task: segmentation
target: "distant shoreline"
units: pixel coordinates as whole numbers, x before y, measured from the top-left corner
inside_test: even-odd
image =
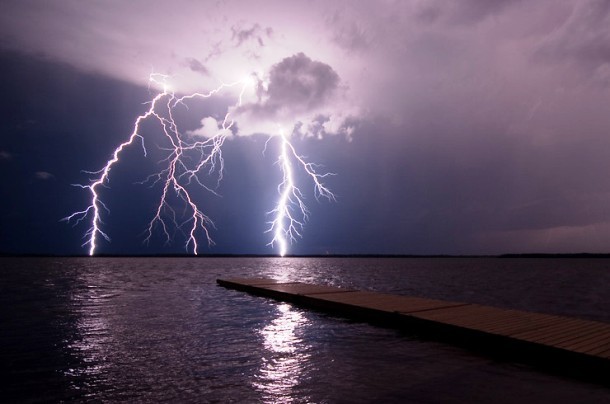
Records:
[[[489,255],[461,255],[439,254],[423,255],[411,254],[323,254],[301,255],[289,255],[284,258],[377,258],[381,259],[386,258],[610,258],[610,253],[513,253],[511,254]],[[279,256],[274,254],[204,254],[195,256],[191,254],[140,254],[134,255],[124,254],[98,254],[94,258],[203,258],[279,258]],[[86,258],[90,256],[83,254],[77,255],[35,254],[0,253],[0,258],[16,258],[23,257],[42,258],[46,257],[53,258]]]

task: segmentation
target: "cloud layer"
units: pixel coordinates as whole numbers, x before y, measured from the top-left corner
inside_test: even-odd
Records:
[[[345,100],[340,77],[332,67],[322,62],[313,60],[303,53],[299,52],[283,59],[271,67],[268,74],[262,77],[257,77],[255,96],[232,111],[232,117],[238,121],[240,136],[257,133],[276,134],[281,130],[290,133],[295,131],[303,135],[314,135],[321,138],[324,134],[337,133],[349,134],[350,123],[347,119],[350,108]],[[340,122],[333,127],[328,125],[332,120]]]
[[[519,249],[562,248],[592,245],[603,250],[610,239],[610,112],[610,5],[606,0],[464,1],[425,0],[399,1],[266,1],[264,6],[239,1],[219,2],[87,2],[69,0],[41,3],[7,0],[0,5],[0,47],[70,64],[78,69],[144,85],[151,70],[170,74],[177,89],[183,92],[208,88],[256,73],[259,86],[246,97],[242,107],[231,111],[237,122],[237,134],[276,133],[279,129],[322,138],[331,133],[349,134],[354,144],[341,143],[330,157],[346,155],[340,178],[351,185],[343,202],[367,195],[378,224],[404,223],[392,239],[407,240],[392,251],[408,252],[418,235],[433,241],[446,237],[446,246],[454,243],[457,252],[502,252],[518,245]],[[209,137],[219,126],[211,117],[191,133]],[[373,185],[351,180],[350,175],[365,178],[364,164],[377,179]]]
[[[303,53],[299,53],[284,59],[270,68],[268,84],[259,83],[257,94],[260,100],[259,104],[247,105],[243,109],[251,108],[262,115],[275,116],[285,112],[289,114],[311,111],[321,106],[333,96],[339,85],[339,77],[332,67],[324,63],[312,60]]]

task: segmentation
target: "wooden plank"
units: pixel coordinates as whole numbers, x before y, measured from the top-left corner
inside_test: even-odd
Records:
[[[427,313],[421,315],[426,317],[439,319],[446,318],[450,318],[467,323],[477,324],[478,323],[491,325],[514,320],[512,314],[502,310],[493,308],[474,305],[469,305],[462,310],[442,311],[444,312],[438,311]]]
[[[516,333],[534,330],[538,330],[547,326],[549,326],[549,322],[553,322],[558,320],[546,320],[545,324],[533,319],[521,316],[516,316],[509,320],[501,321],[488,324],[483,324],[476,326],[476,328],[486,332],[501,335],[509,336]]]
[[[574,348],[581,349],[588,353],[592,354],[605,352],[606,350],[610,349],[610,335],[606,334],[604,336],[600,335],[599,337],[594,340],[592,340],[587,344],[580,345]]]
[[[565,348],[571,350],[577,350],[576,348],[582,345],[586,346],[591,344],[595,344],[595,340],[599,337],[599,335],[593,334],[581,335],[577,334],[573,334],[569,336],[563,336],[559,334],[542,340],[533,341],[539,344],[547,345],[556,347]],[[580,352],[584,352],[586,351],[579,350]]]
[[[491,332],[511,337],[512,336],[519,333],[528,331],[539,330],[549,327],[561,321],[561,319],[554,317],[539,317],[532,313],[527,313],[532,315],[521,316],[513,322],[503,325],[499,325],[489,330]]]
[[[507,335],[528,330],[536,330],[544,326],[549,326],[546,323],[560,321],[550,316],[540,317],[546,322],[542,324],[538,321],[536,321],[540,318],[531,313],[526,313],[483,306],[472,305],[470,306],[453,310],[431,311],[413,315],[416,317],[437,321],[443,321],[457,326],[466,327],[490,333],[502,335]]]
[[[559,321],[558,319],[545,319],[544,325],[537,321],[532,321],[532,316],[527,316],[504,312],[495,313],[495,319],[486,318],[482,319],[463,317],[443,320],[455,325],[497,335],[508,336],[515,333],[533,330],[538,330],[548,325],[549,321],[551,323]]]
[[[580,330],[581,333],[589,331],[589,330],[598,326],[598,324],[591,322],[591,323],[580,321],[581,320],[559,318],[561,319],[555,324],[548,327],[537,330],[520,333],[511,335],[511,337],[535,342],[539,340],[543,340],[548,338],[553,335],[563,335],[572,331],[573,330]]]
[[[590,340],[595,340],[604,336],[608,337],[610,334],[605,330],[598,327],[590,327],[580,326],[578,327],[573,327],[564,331],[552,334],[538,340],[537,342],[556,346],[558,344],[569,344],[575,347],[588,344]]]
[[[610,345],[602,341],[597,346],[593,346],[586,348],[559,347],[565,349],[569,351],[576,352],[596,357],[603,357],[599,354],[608,349]]]
[[[351,292],[352,290],[348,289],[344,289],[336,287],[323,285],[316,285],[301,283],[280,283],[276,284],[270,284],[261,286],[262,289],[294,295],[313,295],[329,293],[340,293]]]
[[[570,340],[558,342],[550,342],[550,344],[563,347],[567,347],[573,350],[578,350],[582,352],[598,351],[602,351],[605,349],[600,349],[607,345],[610,349],[610,332],[604,331],[598,331],[598,332],[584,336],[580,336]]]
[[[464,305],[464,303],[459,303],[405,296],[384,294],[374,292],[360,291],[355,291],[349,294],[341,293],[329,293],[322,296],[315,296],[320,300],[326,302],[338,303],[387,312],[407,312],[409,313],[434,309],[439,308],[452,307],[458,305]]]
[[[466,313],[456,317],[465,323],[476,325],[480,324],[482,326],[493,328],[511,327],[514,324],[527,322],[529,317],[517,312],[500,309],[488,308],[484,311]]]
[[[405,322],[419,321],[419,325],[433,324],[450,332],[463,330],[479,338],[496,338],[489,340],[500,344],[509,341],[515,341],[531,348],[539,347],[544,355],[568,353],[575,356],[565,357],[571,361],[577,358],[593,358],[598,362],[591,362],[591,369],[610,369],[610,324],[553,315],[498,308],[481,305],[388,294],[366,291],[360,291],[324,285],[315,285],[298,282],[280,281],[263,278],[236,278],[227,280],[217,280],[220,285],[303,304],[320,309],[333,310],[346,314],[377,316],[401,325]]]
[[[413,314],[414,317],[422,318],[427,320],[446,321],[458,321],[464,318],[469,318],[475,316],[482,316],[494,311],[490,308],[473,304],[469,304],[461,306],[444,308],[417,313]]]
[[[490,308],[489,314],[485,315],[486,316],[475,317],[475,319],[482,318],[488,326],[498,327],[509,326],[514,323],[526,322],[530,321],[533,316],[529,313],[525,313],[502,309]]]
[[[595,327],[592,325],[584,325],[580,322],[576,323],[561,319],[555,323],[542,329],[512,335],[512,337],[536,342],[543,341],[565,339],[569,338],[575,333],[578,335],[582,335],[589,332],[591,327]]]
[[[274,279],[266,278],[231,278],[229,279],[221,280],[217,283],[223,284],[221,283],[229,284],[229,283],[237,285],[256,286],[279,284],[294,283],[289,281],[283,281]]]
[[[576,347],[574,348],[570,347],[570,349],[592,355],[596,356],[604,352],[610,348],[610,343],[607,336],[603,339],[599,339],[593,342],[589,345]]]

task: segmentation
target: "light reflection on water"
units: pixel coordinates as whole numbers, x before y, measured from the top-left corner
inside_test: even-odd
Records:
[[[6,402],[57,402],[74,401],[117,402],[401,402],[470,402],[473,396],[483,401],[499,403],[542,402],[609,402],[608,390],[477,357],[467,352],[365,324],[349,322],[282,303],[218,287],[216,278],[247,277],[270,277],[290,281],[300,281],[494,305],[608,321],[610,261],[423,259],[258,258],[214,259],[157,258],[29,259],[0,260],[0,353],[5,370],[0,380],[0,397]]]
[[[108,355],[105,351],[107,347],[112,345],[113,340],[109,325],[103,311],[106,306],[104,301],[114,296],[105,291],[100,285],[105,284],[102,280],[104,273],[88,272],[79,272],[76,281],[83,285],[80,289],[71,294],[70,298],[77,318],[75,325],[76,331],[72,341],[67,344],[68,348],[88,366],[69,369],[64,373],[68,376],[76,376],[83,375],[94,376],[102,374],[107,366],[106,359]]]
[[[266,402],[292,402],[295,398],[295,389],[302,380],[304,370],[311,356],[309,352],[311,347],[300,337],[308,323],[301,312],[294,310],[290,304],[282,303],[277,306],[278,316],[260,330],[260,334],[263,338],[263,345],[265,349],[262,359],[262,364],[255,378],[253,385],[256,389],[262,392]],[[304,397],[299,397],[300,402]]]

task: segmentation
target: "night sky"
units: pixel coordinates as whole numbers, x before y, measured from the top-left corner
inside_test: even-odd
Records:
[[[200,209],[214,221],[211,248],[201,239],[200,254],[276,254],[267,230],[278,195],[277,127],[289,128],[293,145],[307,160],[336,175],[324,178],[325,184],[336,194],[336,202],[315,198],[311,181],[300,173],[297,177],[311,215],[299,238],[290,248],[290,254],[465,254],[610,252],[610,0],[458,1],[147,1],[5,0],[0,3],[0,75],[2,82],[0,134],[0,253],[86,254],[87,221],[74,226],[60,219],[89,205],[90,194],[71,184],[87,184],[91,176],[84,172],[102,169],[116,147],[130,136],[135,121],[161,89],[148,81],[151,72],[164,74],[176,95],[205,91],[249,75],[257,78],[257,85],[249,90],[241,107],[233,107],[236,94],[232,89],[180,111],[180,131],[187,139],[201,137],[230,110],[236,122],[224,147],[224,177],[216,189],[213,175],[206,180],[217,196],[194,183],[188,186]],[[155,212],[161,185],[138,184],[162,168],[166,144],[153,124],[143,127],[147,156],[138,142],[123,151],[101,195],[111,214],[103,213],[104,230],[113,240],[99,242],[98,254],[185,254],[185,236],[178,231],[170,244],[156,231],[147,246],[144,231]]]

